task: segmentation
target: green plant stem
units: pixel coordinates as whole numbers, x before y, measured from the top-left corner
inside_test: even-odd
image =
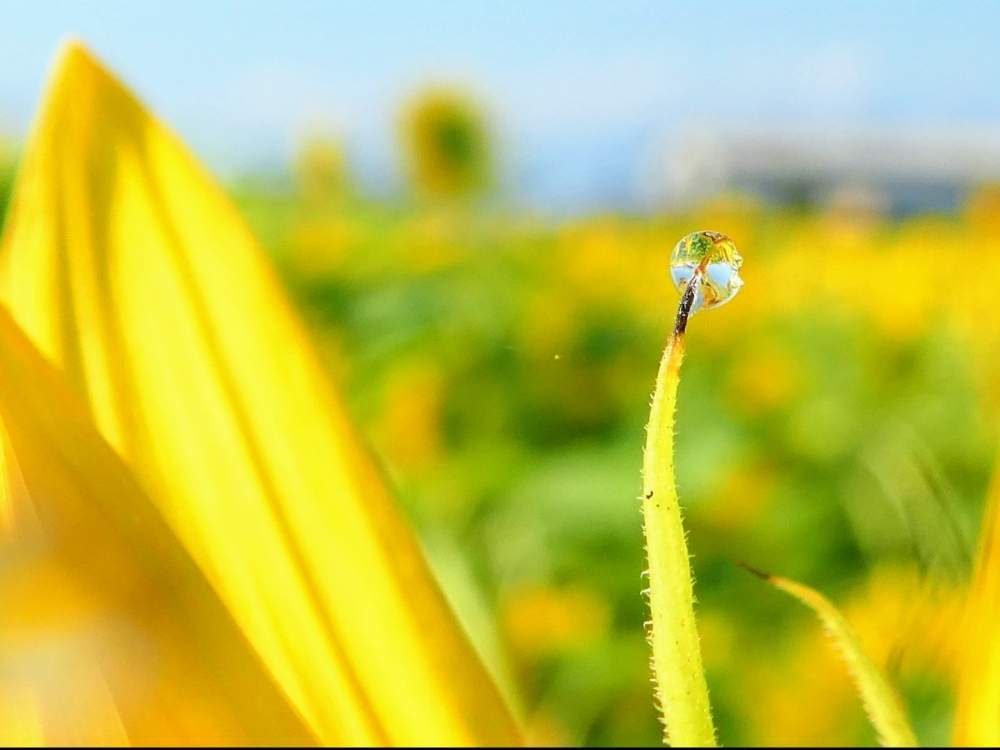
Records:
[[[685,330],[703,269],[699,269],[685,287],[674,327],[661,361],[652,400],[644,455],[642,512],[648,562],[652,660],[657,696],[665,728],[665,739],[670,745],[704,747],[717,745],[702,662],[694,612],[693,584],[681,513],[675,484],[673,448],[675,411],[680,367],[683,359]]]

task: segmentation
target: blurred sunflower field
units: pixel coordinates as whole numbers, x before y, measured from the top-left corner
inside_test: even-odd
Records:
[[[476,102],[453,90],[416,93],[399,118],[398,155],[410,182],[399,195],[373,197],[356,181],[349,153],[338,139],[317,135],[303,141],[286,171],[230,179],[224,188],[268,254],[360,431],[369,440],[450,604],[532,745],[657,745],[663,736],[650,688],[639,495],[650,388],[678,302],[666,267],[673,243],[695,229],[716,229],[730,235],[744,254],[744,287],[737,302],[691,320],[677,416],[676,472],[691,552],[704,663],[720,740],[729,745],[871,745],[877,741],[846,668],[812,614],[739,568],[741,561],[809,583],[839,605],[869,655],[897,687],[922,743],[951,741],[965,644],[959,633],[998,450],[1000,415],[1000,186],[979,185],[956,212],[900,216],[830,205],[786,205],[735,192],[715,195],[687,208],[630,214],[621,211],[554,219],[509,202],[495,179],[491,123]],[[7,210],[21,146],[0,147],[0,210]]]
[[[675,240],[694,227],[723,227],[745,251],[745,287],[738,302],[693,322],[679,404],[677,469],[694,563],[705,662],[722,739],[735,744],[868,744],[875,740],[844,668],[810,614],[761,586],[733,564],[744,559],[812,583],[841,602],[869,652],[903,690],[921,739],[943,743],[950,733],[959,597],[967,585],[997,444],[998,370],[994,279],[1000,278],[1000,194],[993,188],[976,191],[960,214],[892,219],[819,210],[774,208],[740,195],[723,195],[686,212],[640,217],[605,214],[555,223],[460,196],[425,197],[432,185],[397,203],[371,202],[352,192],[333,143],[304,146],[291,182],[234,185],[241,208],[273,256],[356,415],[381,456],[459,615],[536,742],[564,744],[651,744],[660,736],[648,683],[636,493],[649,386],[676,305],[665,262]],[[448,159],[427,146],[414,160]]]

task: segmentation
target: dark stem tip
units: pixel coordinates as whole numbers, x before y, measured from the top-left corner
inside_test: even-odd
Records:
[[[673,333],[675,337],[683,336],[686,330],[688,320],[691,314],[701,276],[701,269],[697,269],[685,286],[680,302],[675,320],[674,330]]]
[[[737,561],[735,564],[752,574],[766,581],[772,580],[773,576],[759,568],[758,568],[743,561]]]

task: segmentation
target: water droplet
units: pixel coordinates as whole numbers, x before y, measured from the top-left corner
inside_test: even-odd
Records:
[[[702,268],[701,278],[691,312],[717,307],[731,300],[744,285],[739,275],[742,259],[733,242],[727,235],[712,231],[700,231],[689,234],[679,241],[671,253],[670,264],[671,277],[676,288],[682,293],[697,269]]]

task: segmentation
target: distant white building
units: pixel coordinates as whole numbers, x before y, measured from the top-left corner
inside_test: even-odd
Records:
[[[851,200],[871,200],[870,208],[900,214],[955,209],[970,189],[985,182],[1000,182],[1000,127],[979,129],[903,130],[850,130],[834,129],[689,133],[674,140],[646,181],[646,195],[660,205],[689,204],[726,191],[746,192],[780,203],[831,203],[850,195]]]

